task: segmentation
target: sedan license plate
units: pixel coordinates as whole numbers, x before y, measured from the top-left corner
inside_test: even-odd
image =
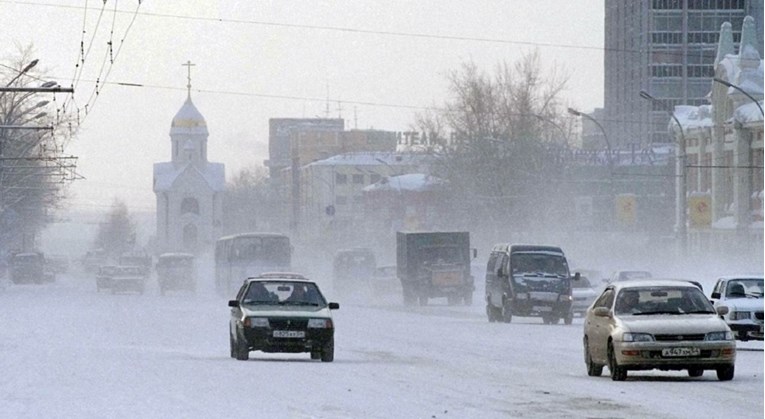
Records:
[[[534,306],[533,309],[534,311],[539,312],[548,312],[552,311],[552,307],[548,306]]]
[[[305,332],[303,331],[292,331],[276,330],[274,331],[273,332],[273,337],[280,338],[304,338],[305,336]]]
[[[662,349],[662,357],[683,357],[696,356],[700,355],[700,349],[698,348],[677,347],[673,348],[668,348]]]

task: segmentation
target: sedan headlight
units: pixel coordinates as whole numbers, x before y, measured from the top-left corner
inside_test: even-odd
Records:
[[[720,332],[711,332],[706,334],[705,339],[707,341],[718,341],[733,340],[733,333],[730,331],[722,331]]]
[[[733,320],[742,320],[749,319],[751,318],[751,314],[750,312],[742,311],[732,311],[730,315],[730,319]]]
[[[269,322],[267,318],[259,317],[249,317],[245,319],[244,324],[246,327],[250,327],[254,328],[257,327],[269,328],[270,326]]]
[[[653,342],[654,338],[651,334],[645,333],[632,333],[628,332],[623,334],[622,341],[627,342]]]
[[[309,328],[333,328],[331,319],[309,319],[307,326]]]

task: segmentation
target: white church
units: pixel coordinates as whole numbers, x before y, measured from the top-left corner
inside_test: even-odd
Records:
[[[223,193],[225,189],[225,164],[208,162],[207,157],[207,140],[209,134],[205,119],[191,101],[189,79],[187,99],[172,121],[170,135],[172,146],[171,161],[153,164],[153,188],[157,201],[156,218],[157,253],[174,252],[200,253],[211,249],[221,233]]]

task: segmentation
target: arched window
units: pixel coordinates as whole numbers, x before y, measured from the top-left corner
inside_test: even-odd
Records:
[[[181,215],[188,213],[192,213],[198,215],[199,215],[199,204],[196,198],[190,198],[186,197],[188,198],[184,198],[181,204]]]
[[[192,252],[196,249],[198,240],[198,231],[196,226],[192,224],[189,224],[184,227],[183,232],[183,245],[186,250]]]

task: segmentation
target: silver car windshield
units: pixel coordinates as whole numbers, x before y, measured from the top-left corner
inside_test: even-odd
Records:
[[[657,315],[666,314],[675,315],[698,314],[715,314],[714,308],[701,291],[695,287],[642,287],[638,288],[623,288],[616,297],[614,307],[614,313],[618,315]]]

